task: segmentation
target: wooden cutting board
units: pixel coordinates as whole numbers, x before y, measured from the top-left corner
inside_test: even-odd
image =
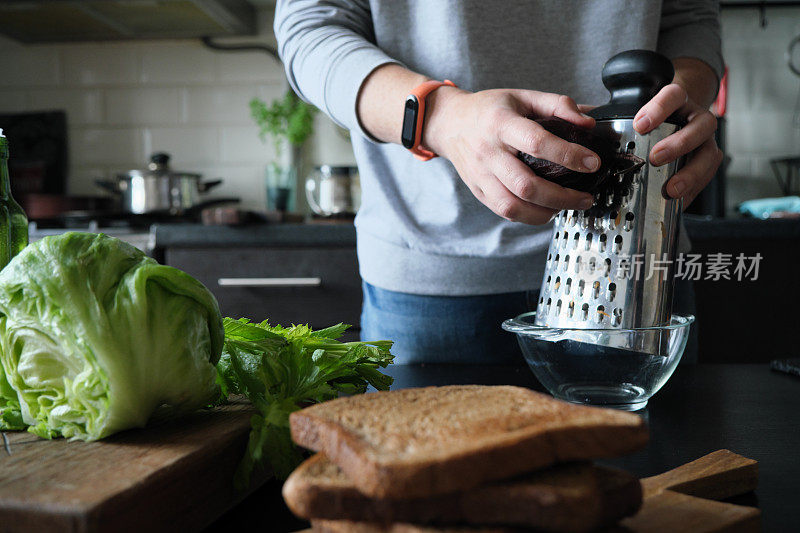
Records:
[[[726,450],[720,450],[662,474],[641,480],[644,498],[642,507],[636,515],[626,519],[608,531],[615,533],[672,533],[685,531],[695,533],[748,532],[760,530],[760,510],[753,508],[715,501],[750,492],[756,488],[758,475],[757,462]],[[359,533],[422,533],[474,531],[478,532],[518,531],[514,529],[494,528],[441,528],[401,524],[396,527],[362,523],[357,523]],[[313,530],[304,530],[297,533],[309,533]]]
[[[253,410],[249,403],[238,401],[229,405],[196,412],[174,420],[162,419],[141,430],[132,430],[92,443],[59,439],[47,441],[26,432],[5,432],[0,443],[0,532],[49,532],[137,531],[142,532],[197,530],[209,524],[246,495],[237,493],[233,487],[234,472],[245,450]],[[254,479],[251,487],[257,487],[264,478]]]
[[[659,533],[663,532],[688,531],[695,533],[705,533],[729,531],[760,531],[760,511],[755,508],[715,501],[750,492],[756,488],[758,476],[757,462],[726,450],[720,450],[657,476],[641,479],[644,499],[642,508],[636,515],[622,521],[620,531]]]

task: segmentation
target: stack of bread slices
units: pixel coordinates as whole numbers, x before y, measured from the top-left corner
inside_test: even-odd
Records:
[[[591,464],[593,459],[610,458],[635,451],[645,445],[649,435],[643,420],[635,414],[569,404],[521,387],[468,385],[407,389],[347,397],[315,405],[290,415],[292,437],[298,445],[319,452],[300,465],[287,480],[282,491],[287,504],[297,516],[310,520],[315,531],[344,532],[499,532],[531,529],[549,531],[592,531],[634,514],[642,504],[640,481],[627,473]]]

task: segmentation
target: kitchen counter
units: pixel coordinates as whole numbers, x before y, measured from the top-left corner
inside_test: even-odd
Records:
[[[207,226],[199,224],[159,224],[154,226],[152,231],[155,236],[155,246],[160,249],[175,247],[185,248],[192,247],[217,247],[221,248],[240,247],[304,247],[327,246],[355,246],[355,228],[352,223],[268,223],[239,226]]]
[[[154,226],[155,244],[157,248],[206,246],[227,247],[250,246],[355,246],[355,229],[351,222],[333,223],[274,223],[254,224],[237,227],[221,226],[206,226],[199,224],[159,224]],[[800,239],[800,219],[777,219],[763,220],[751,218],[710,219],[686,214],[684,220],[691,239],[699,241],[722,239]]]
[[[800,219],[762,219],[738,217],[734,218],[708,218],[691,215],[684,215],[684,222],[690,237],[693,241],[706,241],[720,239],[792,239],[800,240]]]
[[[800,432],[793,428],[800,408],[800,379],[771,371],[764,365],[688,365],[679,368],[670,380],[641,413],[649,422],[651,433],[650,443],[644,450],[621,459],[601,461],[608,465],[624,468],[640,476],[654,475],[719,449],[726,449],[759,461],[759,488],[752,494],[737,497],[731,502],[759,507],[762,511],[762,531],[794,531],[800,520],[800,509],[795,498],[800,488]],[[394,388],[452,384],[510,384],[542,390],[532,373],[525,366],[435,365],[398,365],[387,370],[395,379]],[[304,524],[292,518],[280,499],[280,483],[272,481],[214,524],[208,531],[222,531],[236,523],[262,524],[265,516],[270,516],[276,531],[294,531]]]

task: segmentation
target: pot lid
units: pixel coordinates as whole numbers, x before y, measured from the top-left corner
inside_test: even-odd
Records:
[[[169,163],[171,156],[165,152],[155,152],[150,157],[150,161],[146,169],[134,169],[118,175],[119,178],[155,176],[201,179],[201,174],[171,170]]]
[[[639,109],[652,99],[662,88],[671,83],[674,77],[674,69],[670,60],[661,54],[648,50],[628,50],[615,55],[606,62],[602,71],[602,82],[611,94],[609,102],[592,110],[588,114],[597,120],[633,119]],[[666,121],[678,125],[683,125],[686,120],[674,113]]]

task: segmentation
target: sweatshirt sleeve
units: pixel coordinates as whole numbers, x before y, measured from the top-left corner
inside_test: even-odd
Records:
[[[360,126],[356,112],[356,100],[363,81],[378,66],[395,61],[374,44],[375,38],[368,0],[278,0],[276,7],[274,29],[278,44],[278,48],[290,84],[300,97],[318,107],[341,126],[360,133],[367,138],[372,138]]]
[[[657,50],[671,59],[679,57],[688,57],[700,59],[710,66],[720,80],[724,71],[724,65],[721,49],[719,10],[719,0],[663,0],[662,12]]]

